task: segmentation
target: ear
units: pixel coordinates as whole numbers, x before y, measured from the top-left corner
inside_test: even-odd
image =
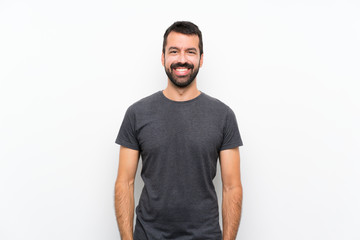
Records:
[[[162,53],[161,58],[162,65],[164,66],[165,62],[165,58],[164,60],[165,56],[164,58],[164,53]]]
[[[200,67],[202,67],[204,55],[203,57],[204,54],[202,53],[200,57]]]

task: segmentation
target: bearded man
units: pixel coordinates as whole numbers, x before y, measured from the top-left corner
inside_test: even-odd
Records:
[[[162,55],[161,60],[168,78],[168,83],[166,88],[141,99],[128,107],[115,142],[120,145],[118,174],[115,186],[115,208],[121,240],[160,240],[164,239],[179,240],[235,240],[240,222],[242,202],[242,187],[240,173],[240,161],[239,146],[243,146],[235,115],[231,108],[219,100],[197,89],[196,77],[203,62],[203,52],[202,33],[196,25],[190,22],[176,22],[167,29],[164,35]],[[134,207],[134,182],[140,155],[142,160],[141,175],[144,185],[136,211],[135,231],[133,233]],[[223,231],[220,230],[218,201],[213,182],[215,176],[218,158],[221,166]]]

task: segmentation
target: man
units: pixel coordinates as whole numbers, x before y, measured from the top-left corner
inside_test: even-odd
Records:
[[[160,240],[164,239],[179,240],[235,240],[241,216],[242,194],[242,186],[240,178],[240,164],[239,147],[242,143],[234,113],[227,105],[197,89],[196,76],[203,63],[203,53],[202,34],[196,25],[190,22],[176,22],[164,33],[162,64],[168,77],[168,84],[166,88],[142,99],[131,105],[127,110],[115,142],[120,145],[119,166],[115,189],[115,208],[120,235],[123,240]],[[140,154],[143,162],[141,173],[144,185],[136,212],[136,226],[133,234],[134,200],[134,181]],[[220,162],[223,189],[222,194],[223,233],[220,229],[218,203],[213,181],[215,176],[218,157]]]

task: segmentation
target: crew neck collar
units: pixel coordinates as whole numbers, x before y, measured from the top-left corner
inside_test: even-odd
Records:
[[[193,98],[189,100],[182,101],[178,101],[172,100],[168,98],[164,95],[163,90],[161,90],[160,89],[159,94],[165,101],[177,104],[183,104],[192,102],[196,101],[201,98],[204,94],[203,92],[199,90],[200,92],[200,94],[194,98]]]

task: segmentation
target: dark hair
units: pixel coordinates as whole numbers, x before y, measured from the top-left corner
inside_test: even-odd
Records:
[[[199,44],[200,56],[203,52],[203,49],[202,34],[197,25],[193,24],[192,22],[186,21],[178,21],[174,23],[166,30],[166,31],[164,35],[163,42],[163,53],[165,53],[165,47],[167,43],[167,38],[170,33],[170,32],[174,31],[175,32],[184,34],[189,35],[197,35],[199,39]]]

